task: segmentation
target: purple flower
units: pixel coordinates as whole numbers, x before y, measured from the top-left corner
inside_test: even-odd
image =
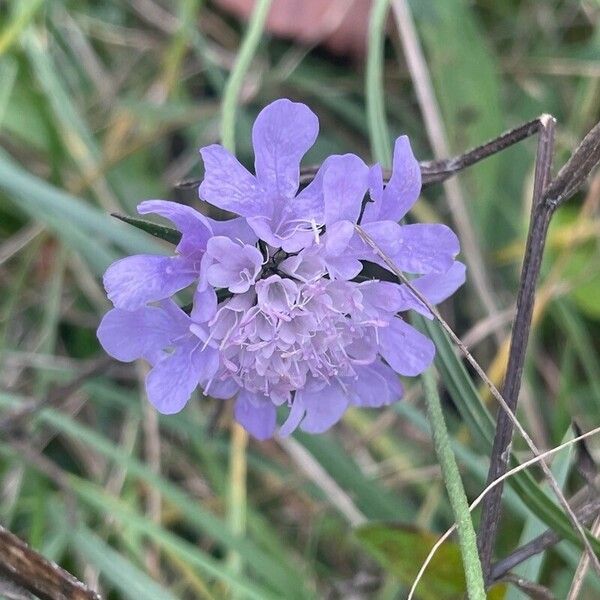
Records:
[[[404,285],[369,277],[369,263],[387,266],[355,232],[358,222],[401,270],[415,276],[412,284],[434,304],[450,296],[465,280],[465,266],[455,260],[460,244],[448,226],[436,224],[399,224],[421,193],[420,169],[405,135],[395,142],[392,179],[384,186],[380,165],[370,167],[353,154],[329,156],[309,185],[299,191],[300,160],[318,136],[318,118],[304,105],[280,99],[265,108],[254,123],[252,138],[255,154],[255,174],[250,173],[225,149],[215,144],[201,150],[206,172],[199,191],[201,200],[239,215],[230,221],[216,222],[188,207],[164,201],[148,201],[139,205],[139,213],[154,212],[172,221],[183,234],[174,256],[133,256],[114,263],[105,274],[105,288],[115,307],[104,317],[97,334],[107,353],[124,362],[144,357],[152,366],[146,382],[149,399],[163,414],[181,410],[196,387],[214,398],[235,398],[234,417],[259,440],[270,437],[275,430],[278,406],[288,412],[280,432],[286,436],[297,428],[320,434],[336,423],[349,406],[380,407],[399,400],[404,392],[398,376],[414,377],[429,367],[436,351],[432,342],[399,315],[412,309],[431,319],[428,308]],[[196,286],[192,311],[188,316],[171,299],[180,289]]]

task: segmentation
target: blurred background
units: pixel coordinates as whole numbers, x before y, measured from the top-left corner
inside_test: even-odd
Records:
[[[418,381],[408,382],[406,400],[383,411],[353,410],[327,435],[248,443],[247,452],[231,441],[230,412],[216,400],[195,398],[180,415],[160,418],[144,399],[144,364],[125,365],[107,361],[94,335],[100,318],[108,308],[100,275],[113,260],[129,253],[170,251],[163,243],[108,216],[112,212],[134,215],[139,200],[161,197],[196,205],[196,188],[185,183],[203,176],[197,148],[220,140],[221,100],[255,0],[0,0],[0,523],[111,599],[231,598],[403,598],[432,541],[453,521],[430,440]],[[306,102],[320,117],[321,133],[305,164],[318,164],[327,154],[353,152],[373,163],[398,134],[407,133],[420,160],[456,154],[546,112],[558,119],[556,168],[600,117],[600,8],[596,1],[459,0],[396,2],[404,11],[396,14],[384,2],[364,0],[274,0],[240,91],[236,125],[237,154],[251,166],[250,126],[261,107],[280,96]],[[585,431],[600,421],[600,217],[600,177],[596,178],[556,215],[547,246],[521,400],[520,419],[540,448],[551,448],[573,435],[573,420]],[[455,184],[427,188],[412,216],[458,227],[469,267],[467,284],[442,311],[496,383],[502,380],[532,191],[536,140],[528,140],[462,173]],[[489,451],[479,442],[450,395],[444,392],[446,415],[469,496],[473,497],[484,487]],[[559,598],[565,598],[581,554],[573,543],[563,542],[514,570]],[[512,488],[508,488],[498,549],[501,557],[548,528]],[[421,598],[462,598],[465,588],[456,547],[450,544],[421,587]],[[552,466],[568,497],[583,485],[574,452],[563,452]],[[581,598],[600,598],[600,578],[589,575]],[[510,587],[496,590],[498,598],[525,598],[524,593]],[[352,530],[367,521],[394,522],[394,527],[369,525],[358,533]],[[389,131],[376,133],[383,114]],[[421,94],[430,81],[434,97]]]

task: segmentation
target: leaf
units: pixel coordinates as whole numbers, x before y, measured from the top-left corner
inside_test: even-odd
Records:
[[[71,475],[70,483],[82,501],[105,515],[109,515],[113,518],[120,521],[134,532],[147,537],[163,548],[165,552],[173,553],[208,575],[216,578],[227,583],[234,589],[240,592],[244,598],[252,598],[258,600],[277,597],[257,583],[234,573],[220,561],[201,550],[194,544],[187,541],[151,521],[144,516],[128,507],[119,499],[106,493],[104,489]]]
[[[407,586],[411,586],[431,549],[438,539],[439,535],[407,525],[384,523],[375,523],[362,526],[355,531],[356,536],[367,550],[372,554],[385,569],[394,575]],[[446,541],[439,547],[418,585],[418,597],[424,600],[462,600],[466,592],[466,586],[460,550],[457,544]],[[503,594],[503,589],[496,587],[488,593],[488,598],[500,600]]]
[[[71,534],[71,542],[77,550],[90,564],[95,566],[110,583],[118,589],[124,598],[135,600],[142,598],[159,598],[163,600],[176,600],[175,596],[162,586],[153,580],[130,561],[116,551],[83,525],[79,525]]]
[[[25,170],[4,151],[0,151],[0,189],[13,204],[32,218],[45,224],[54,231],[59,238],[85,258],[96,273],[101,274],[112,261],[120,256],[110,248],[109,242],[119,247],[125,254],[148,253],[162,254],[164,250],[160,245],[141,233],[126,228],[114,222],[102,211],[74,196],[53,186]]]
[[[426,0],[419,2],[411,2],[427,53],[428,63],[452,153],[461,152],[499,134],[504,128],[500,100],[502,96],[496,61],[485,39],[485,34],[474,12],[466,0],[447,0],[440,2]],[[507,162],[502,155],[483,162],[464,176],[471,185],[471,197],[477,200],[468,203],[469,211],[475,218],[480,239],[488,245],[499,237],[503,229],[498,227],[498,217],[504,213],[507,226],[512,224],[517,207],[515,201],[498,184],[500,168]]]
[[[178,244],[181,238],[181,233],[173,228],[162,226],[146,220],[139,219],[116,213],[111,213],[112,216],[124,222],[140,229],[148,233],[153,236],[173,244]]]
[[[235,549],[244,559],[249,567],[259,575],[269,579],[271,584],[281,590],[286,590],[291,598],[298,597],[298,590],[302,588],[302,578],[293,571],[291,566],[285,565],[277,557],[271,556],[260,548],[252,539],[235,537],[224,522],[170,481],[154,473],[144,464],[129,455],[107,438],[70,419],[66,419],[62,413],[51,410],[45,410],[38,413],[44,422],[71,437],[84,441],[87,447],[94,449],[127,469],[128,474],[145,482],[161,493],[165,501],[170,503],[186,518],[187,522],[200,532],[211,537],[226,547]]]

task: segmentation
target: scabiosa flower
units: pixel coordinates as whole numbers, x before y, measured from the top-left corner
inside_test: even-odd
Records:
[[[433,342],[402,319],[401,313],[412,309],[431,319],[432,315],[405,285],[372,277],[373,267],[381,273],[386,265],[355,231],[358,222],[399,268],[413,276],[412,284],[435,305],[451,295],[465,280],[465,266],[454,259],[460,250],[457,238],[447,226],[438,224],[399,224],[421,193],[421,172],[405,135],[395,141],[392,176],[385,186],[380,165],[370,167],[353,154],[329,156],[309,185],[299,191],[300,160],[318,137],[318,119],[305,105],[283,99],[270,104],[257,116],[252,134],[255,157],[255,176],[224,148],[214,144],[201,150],[206,172],[199,190],[201,200],[239,215],[230,221],[212,221],[190,207],[163,201],[144,202],[137,208],[142,215],[151,211],[171,220],[183,234],[174,257],[136,256],[117,261],[108,269],[103,282],[115,307],[105,315],[97,334],[106,351],[123,362],[143,358],[153,365],[145,383],[149,400],[161,413],[174,413],[182,409],[197,386],[208,396],[224,399],[235,397],[234,417],[259,440],[275,433],[277,407],[285,407],[288,413],[279,433],[286,436],[298,428],[311,433],[321,433],[336,423],[349,406],[380,407],[399,400],[404,392],[398,375],[416,377],[430,365],[435,353]],[[195,286],[193,306],[189,315],[176,305],[172,295],[191,284]]]

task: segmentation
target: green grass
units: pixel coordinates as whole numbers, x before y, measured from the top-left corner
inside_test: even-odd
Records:
[[[340,58],[319,47],[306,50],[288,40],[272,38],[262,30],[266,2],[261,2],[252,25],[241,24],[206,0],[150,1],[156,12],[136,11],[136,2],[7,1],[0,10],[0,420],[20,405],[56,392],[102,355],[94,331],[107,306],[100,277],[110,262],[129,253],[170,251],[155,237],[109,216],[110,212],[133,215],[138,200],[165,197],[195,204],[195,195],[174,187],[177,182],[203,174],[197,148],[224,139],[244,164],[251,165],[250,127],[258,111],[274,98],[287,97],[307,102],[319,115],[322,132],[306,163],[319,163],[327,154],[351,152],[389,165],[394,136],[407,132],[419,159],[432,157],[423,120],[392,22],[387,0],[377,1],[365,29],[370,41],[364,58]],[[337,495],[276,441],[248,443],[246,501],[233,509],[246,513],[244,537],[231,530],[230,410],[223,415],[212,435],[208,432],[217,402],[197,397],[180,415],[158,418],[158,437],[150,439],[140,368],[115,363],[25,422],[26,436],[0,435],[0,522],[81,579],[96,583],[106,598],[340,598],[354,590],[375,599],[405,598],[419,554],[373,552],[373,540],[354,533]],[[593,2],[429,1],[410,3],[453,153],[458,152],[546,111],[558,118],[557,166],[600,116],[599,83],[600,30],[592,28]],[[598,283],[600,279],[597,196],[584,189],[557,218],[562,232],[547,252],[518,417],[540,447],[556,445],[569,436],[572,418],[586,430],[598,425],[600,400]],[[296,439],[377,532],[377,522],[396,524],[384,533],[392,548],[434,538],[454,522],[429,431],[421,383],[407,380],[408,401],[381,411],[353,411],[332,432],[316,437],[298,434]],[[514,301],[531,193],[535,141],[528,141],[462,174],[463,192],[498,305],[509,309]],[[506,489],[498,555],[503,556],[550,526],[569,539],[521,567],[518,572],[565,598],[581,552],[578,538],[536,469],[517,475]],[[467,498],[472,499],[484,486],[495,410],[435,322],[421,324],[436,343],[444,416]],[[480,302],[469,285],[442,309],[461,337],[478,324]],[[471,350],[489,374],[501,378],[501,354],[490,331]],[[568,451],[552,464],[567,497],[585,484]],[[426,190],[419,213],[453,224],[441,186]],[[435,562],[422,590],[464,586],[462,574],[444,572],[444,560]],[[588,575],[584,597],[594,598],[600,588],[600,578]],[[159,466],[148,455],[148,441],[161,444]],[[521,440],[515,440],[515,461],[529,456]],[[512,587],[506,598],[525,597]],[[159,515],[148,508],[159,497]],[[17,450],[24,439],[31,452]],[[600,443],[589,441],[595,457]]]

